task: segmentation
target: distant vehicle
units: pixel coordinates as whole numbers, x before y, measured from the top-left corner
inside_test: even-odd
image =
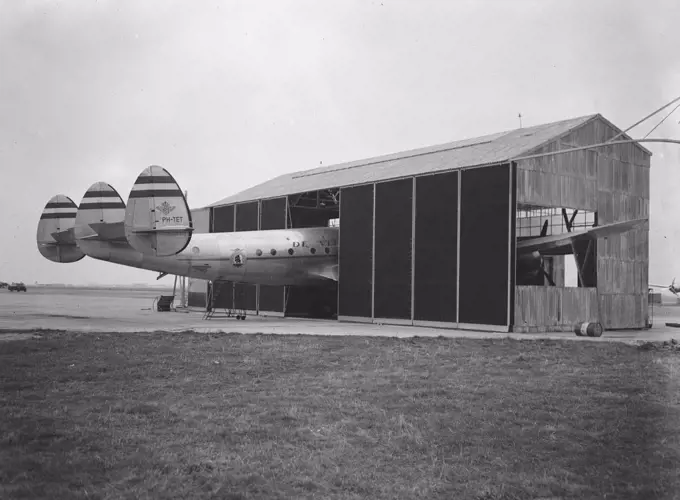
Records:
[[[21,292],[19,291],[27,292],[27,289],[24,283],[20,282],[16,283],[12,283],[12,284],[8,286],[8,290],[10,291],[14,291]]]
[[[4,282],[0,282],[0,289],[5,288],[9,287],[8,286],[8,283]]]

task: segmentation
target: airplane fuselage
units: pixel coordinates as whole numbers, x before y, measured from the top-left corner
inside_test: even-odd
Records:
[[[188,246],[178,254],[166,257],[150,256],[137,251],[124,241],[118,242],[99,240],[78,240],[77,245],[87,255],[93,258],[122,265],[176,275],[202,279],[277,285],[304,285],[337,279],[338,245],[338,228],[315,228],[251,231],[224,233],[194,234]]]

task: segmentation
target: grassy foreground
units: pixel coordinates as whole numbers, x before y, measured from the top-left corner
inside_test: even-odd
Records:
[[[197,498],[236,499],[291,498],[378,499],[445,498],[449,499],[680,498],[680,353],[636,348],[620,344],[544,341],[417,339],[205,334],[76,334],[53,332],[34,340],[0,342],[0,498]]]

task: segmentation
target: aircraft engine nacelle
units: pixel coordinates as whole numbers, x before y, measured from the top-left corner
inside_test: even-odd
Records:
[[[143,254],[161,257],[173,255],[182,251],[190,242],[193,228],[190,212],[186,199],[176,181],[168,171],[159,166],[149,166],[139,175],[130,193],[125,214],[125,235],[130,246]]]
[[[64,195],[56,195],[46,204],[38,224],[36,238],[38,249],[45,258],[53,262],[70,263],[81,260],[85,255],[78,247],[74,234],[74,226],[78,206],[68,197]]]

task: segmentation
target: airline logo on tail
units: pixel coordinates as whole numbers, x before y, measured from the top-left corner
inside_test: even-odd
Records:
[[[156,207],[163,215],[167,216],[177,207],[171,205],[166,201],[165,200],[162,204]]]

